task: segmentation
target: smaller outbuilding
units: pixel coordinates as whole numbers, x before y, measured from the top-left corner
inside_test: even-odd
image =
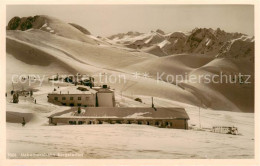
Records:
[[[58,105],[70,106],[93,107],[115,107],[115,98],[114,91],[109,88],[108,86],[104,85],[101,87],[95,87],[91,88],[84,86],[73,86],[65,87],[58,89],[55,88],[52,92],[48,94],[48,102]]]

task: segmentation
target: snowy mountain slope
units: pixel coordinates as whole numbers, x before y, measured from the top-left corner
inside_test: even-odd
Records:
[[[254,40],[245,38],[238,33],[227,33],[221,30],[203,29],[195,29],[190,34],[178,32],[165,34],[161,31],[151,32],[147,34],[135,33],[129,33],[126,35],[115,36],[111,38],[112,40],[85,34],[68,24],[60,23],[62,22],[47,16],[37,18],[45,20],[48,17],[46,26],[39,24],[38,28],[33,28],[24,31],[18,30],[7,30],[7,78],[7,88],[11,88],[11,83],[10,76],[15,73],[31,73],[44,71],[50,75],[59,72],[75,74],[79,72],[88,74],[107,73],[107,75],[120,74],[126,75],[127,84],[115,82],[108,85],[112,86],[119,93],[153,96],[195,105],[200,105],[201,99],[203,105],[208,108],[240,112],[254,112],[254,82],[250,85],[229,84],[181,83],[177,85],[175,80],[169,83],[158,82],[156,78],[158,74],[166,73],[161,77],[165,81],[167,74],[174,76],[178,75],[185,76],[193,75],[197,76],[207,74],[212,75],[222,72],[234,74],[240,73],[254,75],[254,62],[240,56],[234,60],[232,56],[241,45],[242,52],[248,52],[248,56],[252,56]],[[220,42],[229,41],[231,38],[234,43],[223,48],[225,55],[222,59],[219,53],[219,58],[216,58],[210,54],[217,50],[216,43]],[[129,45],[133,41],[138,41],[141,48],[128,48],[124,45]],[[182,52],[189,49],[191,52],[183,54],[165,56],[170,52],[176,52]],[[47,30],[47,26],[58,32],[58,31],[69,36],[52,33]],[[133,78],[135,72],[142,73],[140,78]],[[200,54],[202,50],[210,51],[204,55]],[[78,34],[71,39],[70,35],[76,33]],[[251,52],[246,50],[247,46],[251,48]],[[162,57],[155,56],[152,54],[160,54]],[[148,78],[141,76],[148,73]],[[92,42],[86,42],[87,39]],[[198,54],[192,52],[199,52]],[[185,78],[186,81],[190,79]]]
[[[24,31],[32,29],[37,29],[48,32],[52,34],[55,34],[59,36],[65,37],[70,39],[82,41],[91,44],[96,44],[96,42],[92,40],[92,39],[85,35],[83,35],[84,33],[74,26],[71,25],[53,17],[48,16],[44,15],[38,15],[40,16],[28,17],[22,17],[24,18],[15,17],[9,21],[7,28],[7,30],[20,30]]]
[[[68,23],[79,30],[83,33],[87,35],[91,35],[91,34],[88,30],[81,26],[73,23]]]
[[[7,31],[7,38],[11,38],[38,46],[48,49],[55,50],[61,52],[74,59],[84,64],[90,64],[105,68],[106,67],[112,67],[113,69],[117,68],[121,66],[125,66],[135,62],[134,60],[142,61],[148,58],[153,58],[154,56],[149,54],[134,52],[129,52],[127,51],[100,45],[93,45],[83,42],[62,37],[55,35],[50,34],[39,30],[24,31],[26,32],[18,31]],[[116,59],[121,62],[119,63],[113,60],[113,58],[118,58]]]
[[[223,58],[219,59],[215,59],[207,64],[193,71],[189,74],[200,76],[198,75],[204,75],[206,74],[211,76],[223,74],[228,76],[226,77],[224,76],[222,77],[223,83],[214,83],[212,82],[208,83],[202,79],[201,83],[187,83],[181,84],[186,90],[190,89],[196,93],[201,99],[203,104],[207,107],[213,108],[217,110],[220,109],[225,108],[228,110],[243,110],[243,112],[253,112],[254,108],[254,75],[253,70],[254,67],[251,62],[249,62],[246,60],[236,60]],[[237,82],[233,83],[225,81],[229,79],[229,75],[232,76],[232,81],[240,79],[237,77],[239,73],[246,75],[250,75],[249,84]],[[216,78],[215,81],[220,81],[221,78]]]
[[[245,59],[239,60],[235,60],[227,58],[222,58],[214,59],[213,57],[209,57],[201,55],[187,54],[181,54],[179,55],[175,55],[163,57],[156,59],[149,60],[133,65],[127,67],[126,70],[135,71],[137,68],[140,73],[148,72],[151,77],[156,78],[161,78],[165,81],[169,81],[173,84],[176,84],[180,87],[196,96],[199,101],[200,99],[205,108],[210,108],[218,110],[229,110],[247,112],[254,112],[254,68],[253,63]],[[215,75],[221,75],[222,72],[225,75],[230,75],[234,77],[240,73],[244,75],[249,75],[252,77],[248,80],[252,83],[248,84],[242,84],[237,81],[237,83],[226,83],[224,76],[223,78],[223,83],[209,83],[205,80],[204,76],[211,78]],[[192,79],[188,76],[192,76],[196,78],[195,82],[188,81]],[[219,78],[213,80],[219,81]]]
[[[246,36],[242,36],[242,37],[226,42],[220,49],[219,53],[215,56],[218,57],[229,57],[237,59],[246,58],[250,60],[250,61],[254,61],[254,37],[250,38]]]
[[[119,91],[124,91],[125,94],[129,94],[134,93],[162,97],[164,96],[170,99],[178,100],[178,101],[182,100],[189,103],[196,103],[195,97],[188,92],[184,91],[178,87],[170,85],[159,84],[154,80],[150,79],[147,83],[145,79],[134,79],[131,71],[119,72],[115,71],[121,69],[124,67],[149,59],[159,59],[149,54],[139,53],[131,53],[113,48],[90,46],[88,44],[84,44],[82,49],[82,43],[79,43],[74,40],[65,39],[55,36],[48,36],[46,32],[36,31],[30,31],[28,32],[16,32],[16,34],[11,33],[7,38],[8,43],[14,39],[17,43],[10,43],[7,56],[11,60],[7,63],[12,64],[7,66],[7,75],[10,76],[7,80],[7,84],[8,92],[11,88],[11,80],[10,78],[12,74],[22,73],[31,74],[36,74],[40,70],[47,73],[47,76],[51,76],[51,74],[56,74],[64,69],[63,73],[69,72],[67,73],[75,74],[78,72],[86,74],[91,74],[98,79],[99,75],[94,76],[95,74],[104,73],[118,75],[122,74],[126,75],[126,85],[123,81],[109,84],[112,87]],[[32,38],[29,42],[25,36],[30,38],[30,35],[37,35],[37,38]],[[23,69],[19,68],[20,65],[16,67],[15,64],[19,62],[23,64]],[[43,56],[41,61],[37,61],[37,58],[33,58],[36,56]],[[23,55],[32,50],[36,50],[33,53],[25,56]],[[31,66],[35,67],[40,66],[38,70],[31,70]],[[159,87],[153,91],[149,90],[152,87]],[[31,47],[24,47],[25,41],[27,41],[26,44]],[[46,54],[39,54],[37,53],[42,51]],[[176,96],[171,96],[172,92],[176,94]],[[12,49],[15,49],[19,51],[12,52]],[[63,64],[60,69],[58,64]],[[18,56],[27,57],[22,59]],[[12,47],[12,45],[17,45],[17,47]],[[27,58],[32,59],[28,62]],[[45,65],[46,69],[41,67]],[[76,52],[77,50],[81,50],[80,52]],[[38,40],[38,42],[33,40],[34,39]],[[81,52],[85,50],[87,52]],[[53,59],[57,59],[54,62]],[[67,70],[71,68],[71,71]],[[159,92],[165,92],[162,94]],[[12,38],[16,37],[16,39]],[[37,39],[41,38],[41,40]]]
[[[166,56],[168,55],[162,50],[161,49],[158,45],[154,45],[154,46],[149,47],[142,50],[143,51],[147,53],[148,53],[159,56],[159,57]]]
[[[120,74],[125,74],[127,81],[125,85],[123,81],[109,84],[112,87],[119,91],[123,91],[125,95],[133,93],[138,94],[144,94],[154,96],[163,97],[180,101],[182,100],[191,104],[197,102],[195,97],[191,94],[182,90],[181,88],[170,85],[159,84],[153,79],[146,80],[146,79],[134,79],[131,71],[115,72],[115,70],[119,70],[127,66],[150,59],[158,59],[158,58],[149,54],[143,53],[128,52],[120,49],[90,45],[82,42],[61,37],[37,30],[33,30],[24,32],[10,31],[7,34],[7,42],[14,40],[20,44],[15,48],[10,44],[10,49],[7,50],[7,56],[10,56],[10,64],[14,65],[15,63],[20,62],[25,65],[22,70],[18,67],[7,66],[7,75],[10,76],[7,80],[7,84],[8,92],[11,88],[11,75],[13,74],[22,72],[28,74],[35,74],[36,71],[31,70],[30,66],[39,66],[46,63],[46,68],[50,67],[49,69],[43,71],[48,72],[47,77],[62,70],[63,66],[61,70],[57,64],[57,69],[53,68],[43,60],[41,61],[37,61],[31,60],[29,64],[26,59],[19,59],[19,56],[24,56],[25,53],[31,50],[37,50],[32,54],[26,56],[33,56],[31,57],[42,55],[47,61],[51,62],[54,57],[63,64],[66,69],[72,68],[71,74],[75,74],[78,72],[87,74],[104,73],[119,75]],[[30,46],[28,49],[19,43],[25,43]],[[37,53],[43,51],[49,53],[45,55]],[[159,87],[153,91],[150,90],[150,87]],[[9,51],[13,49],[19,50],[15,52]],[[177,95],[172,96],[173,92]],[[63,74],[68,70],[64,70]],[[24,51],[18,51],[24,49]],[[9,71],[13,71],[10,74]],[[98,75],[93,77],[99,77]]]

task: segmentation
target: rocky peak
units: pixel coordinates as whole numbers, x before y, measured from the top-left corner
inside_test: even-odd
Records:
[[[164,31],[160,30],[162,29],[157,29],[156,32],[162,35],[165,35]]]
[[[36,21],[40,16],[37,16],[37,15],[33,17],[32,16],[26,17],[21,17],[23,18],[17,17],[18,16],[12,18],[9,22],[6,28],[8,30],[20,30],[24,31],[33,27],[33,26]]]

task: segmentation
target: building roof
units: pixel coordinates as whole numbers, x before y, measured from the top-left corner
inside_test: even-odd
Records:
[[[62,94],[60,95],[67,94],[95,94],[97,91],[85,86],[67,86],[69,87],[64,87],[56,88],[56,91],[52,91],[51,93],[48,94]],[[77,88],[80,87],[85,88],[88,90],[86,91],[82,91],[78,89]]]
[[[106,93],[111,93],[114,91],[108,87],[109,88],[97,87],[92,87],[92,89],[97,91],[97,93],[101,93],[99,92]]]
[[[77,113],[78,107],[74,107],[70,109],[59,113],[54,114],[49,117],[62,118],[116,118],[114,117],[119,118],[140,119],[189,119],[189,117],[184,108],[171,107],[165,108],[167,107],[160,107],[155,109],[151,107],[81,107],[81,113],[79,114]]]

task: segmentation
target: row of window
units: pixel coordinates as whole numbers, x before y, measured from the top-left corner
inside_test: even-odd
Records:
[[[70,100],[74,100],[74,97],[69,97]],[[81,97],[77,97],[78,101],[79,100],[83,99]],[[58,100],[58,97],[54,97],[54,100]],[[66,100],[66,97],[62,97],[62,100]],[[85,98],[88,99],[88,97]]]
[[[113,122],[109,120],[107,122],[111,124],[117,123],[120,124],[124,123],[129,124],[135,123],[136,122],[127,121],[127,122],[119,120],[117,120],[114,122]],[[99,120],[100,121],[94,122],[96,121],[88,121],[87,125],[88,124],[102,124],[103,122]],[[137,124],[142,125],[140,124],[153,125],[148,121],[146,122],[138,121],[137,120]],[[171,127],[173,126],[172,122],[165,122],[165,127]],[[162,121],[161,123],[157,121],[153,124],[156,126],[161,126]],[[69,124],[75,124],[73,125],[77,124],[77,122],[75,121],[69,121]],[[84,121],[78,121],[78,125],[79,124],[83,124],[86,122]]]
[[[64,103],[61,104],[65,106],[67,105],[70,106],[82,106],[87,107],[87,105],[83,105],[80,103],[75,104],[73,103],[68,104]]]

